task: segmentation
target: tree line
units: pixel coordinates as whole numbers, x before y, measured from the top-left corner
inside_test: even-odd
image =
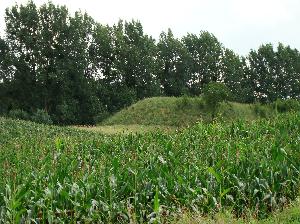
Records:
[[[12,110],[19,109],[32,113],[40,108],[49,114],[54,122],[58,124],[68,124],[79,123],[83,124],[94,123],[140,99],[156,96],[180,96],[184,95],[197,96],[201,94],[205,86],[211,82],[218,82],[223,83],[230,89],[234,101],[248,103],[259,102],[268,103],[279,99],[300,98],[300,55],[299,50],[280,44],[276,48],[271,44],[261,45],[258,50],[251,50],[247,56],[243,57],[224,47],[213,34],[202,30],[199,35],[189,34],[179,39],[175,37],[170,29],[161,33],[158,41],[144,33],[142,24],[138,21],[120,21],[112,26],[100,24],[86,13],[78,12],[72,15],[65,6],[54,5],[51,1],[38,8],[32,0],[25,5],[16,5],[6,10],[5,20],[6,28],[4,37],[0,37],[0,113],[5,114]]]

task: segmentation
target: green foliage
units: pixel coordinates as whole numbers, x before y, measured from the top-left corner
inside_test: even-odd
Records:
[[[300,69],[299,62],[300,54],[297,49],[292,49],[288,46],[284,46],[283,44],[279,43],[277,50],[270,44],[263,45],[256,51],[252,50],[249,54],[247,58],[248,65],[245,71],[248,77],[249,83],[248,87],[251,87],[251,90],[255,99],[263,103],[268,102],[272,102],[278,99],[285,99],[292,98],[297,99],[300,93],[299,88],[299,82],[298,78],[296,78],[299,74]]]
[[[52,124],[53,122],[49,114],[44,110],[39,109],[32,115],[31,120],[37,123],[46,124]]]
[[[153,223],[156,224],[160,223],[160,213],[159,192],[158,187],[156,187],[155,195],[154,198],[154,202],[153,209],[155,216]],[[150,222],[152,221],[151,219]]]
[[[163,89],[162,89],[166,96],[180,96],[186,94],[188,90],[188,82],[190,79],[189,73],[189,69],[190,57],[187,49],[184,45],[179,39],[175,38],[170,28],[167,33],[163,32],[160,35],[159,41],[157,45],[158,49],[159,61],[160,68],[158,71],[160,81]]]
[[[183,212],[176,215],[167,221],[173,224],[200,224],[198,223],[205,224],[225,223],[236,224],[294,224],[298,224],[300,221],[300,201],[298,197],[295,202],[293,200],[292,204],[286,207],[282,211],[282,209],[275,211],[269,217],[265,219],[258,219],[255,217],[251,217],[251,214],[245,216],[247,217],[238,218],[233,215],[230,211],[222,211],[218,213],[214,213],[210,215],[204,216],[195,212],[189,213]]]
[[[300,87],[299,83],[300,65],[300,54],[298,50],[280,43],[276,50],[271,44],[261,45],[257,51],[253,50],[245,57],[241,57],[223,46],[214,35],[206,31],[201,31],[199,35],[188,34],[181,39],[176,38],[170,29],[166,32],[161,32],[158,42],[144,32],[142,24],[138,21],[121,21],[111,26],[98,23],[86,13],[76,12],[72,16],[65,6],[54,5],[51,1],[38,7],[32,0],[23,5],[15,5],[7,9],[5,15],[5,37],[0,39],[0,113],[4,114],[14,108],[19,108],[25,111],[34,111],[41,108],[47,111],[56,124],[92,124],[106,113],[115,113],[141,99],[156,96],[199,96],[204,90],[204,86],[211,82],[225,83],[228,87],[232,94],[232,100],[243,103],[271,103],[278,99],[300,99]],[[216,112],[217,107],[213,106],[213,117]]]
[[[245,58],[241,57],[233,52],[232,50],[226,49],[225,48],[224,55],[221,65],[222,63],[222,75],[224,78],[224,82],[226,85],[230,90],[232,94],[232,100],[236,101],[237,102],[246,103],[253,102],[253,99],[251,97],[251,91],[249,88],[250,85],[249,82],[250,81],[245,74],[247,69]]]
[[[140,22],[136,21],[127,22],[119,21],[119,23],[113,27],[115,36],[114,40],[116,48],[115,51],[118,52],[115,56],[116,58],[113,64],[115,80],[114,81],[123,83],[130,89],[134,90],[138,99],[142,99],[146,97],[157,96],[160,92],[159,81],[157,78],[157,65],[156,61],[157,51],[154,39],[150,36],[144,34],[142,25]]]
[[[57,123],[68,124],[79,123],[77,119],[78,118],[77,115],[78,108],[79,106],[77,101],[75,100],[66,100],[62,102],[58,105],[56,107],[54,119],[56,124]]]
[[[211,113],[212,114],[212,118],[216,118],[215,117],[218,111],[220,104],[221,103],[230,99],[231,95],[229,88],[224,84],[222,83],[209,83],[204,87],[203,94],[203,98],[206,103],[206,105],[208,109]]]
[[[268,105],[265,105],[260,103],[256,103],[254,104],[253,105],[254,111],[257,116],[263,118],[267,118],[272,116],[275,115],[276,111],[272,111]]]
[[[205,102],[203,99],[204,98],[198,97],[196,99],[196,104],[199,110],[205,110],[205,105],[206,107]]]
[[[29,120],[30,120],[30,116],[29,113],[28,113],[25,111],[20,109],[16,109],[14,110],[10,110],[8,114],[9,117],[14,119]]]
[[[30,120],[36,122],[36,123],[51,124],[53,123],[50,116],[49,115],[46,111],[38,109],[33,115],[31,115],[27,112],[20,109],[17,109],[9,111],[8,116],[9,117],[15,119],[26,120]]]
[[[97,94],[102,103],[107,106],[107,111],[110,113],[115,113],[119,111],[125,107],[127,107],[134,103],[137,99],[136,91],[134,89],[130,88],[129,89],[126,85],[118,84],[118,83],[108,86],[103,83],[102,83],[98,85]]]
[[[219,113],[217,118],[218,120],[222,120],[226,122],[231,121],[235,121],[241,119],[249,121],[252,121],[260,118],[260,116],[255,112],[254,107],[252,104],[244,104],[233,102],[222,102],[219,109]],[[271,111],[274,113],[275,113],[275,111]]]
[[[259,218],[267,217],[272,211],[280,209],[299,195],[300,180],[299,175],[299,139],[300,117],[299,113],[280,115],[271,120],[260,120],[250,123],[239,121],[228,123],[198,124],[186,130],[173,134],[153,133],[134,135],[103,136],[96,133],[8,119],[0,118],[0,220],[4,223],[15,223],[20,220],[27,221],[62,223],[84,222],[125,223],[135,220],[142,223],[149,222],[158,212],[161,222],[166,216],[171,216],[181,211],[194,212],[205,215],[229,209],[237,217],[244,217],[247,213]]]
[[[198,95],[202,93],[203,87],[207,84],[211,82],[216,82],[222,80],[221,73],[220,73],[223,57],[222,59],[223,50],[222,45],[217,39],[214,35],[206,31],[202,31],[199,36],[192,34],[188,34],[187,36],[183,37],[182,41],[187,49],[190,57],[188,62],[191,63],[188,65],[189,77],[188,81],[189,85],[189,90],[192,95]]]
[[[299,101],[294,99],[282,100],[279,99],[272,103],[272,107],[280,113],[288,112],[293,111],[300,111],[300,103]]]
[[[103,121],[109,117],[110,115],[110,114],[105,108],[101,108],[103,109],[97,113],[94,118],[95,124],[97,124]]]

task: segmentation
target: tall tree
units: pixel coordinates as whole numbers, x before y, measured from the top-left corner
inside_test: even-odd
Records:
[[[0,37],[0,106],[1,104],[0,110],[0,114],[4,114],[8,112],[9,108],[10,110],[12,106],[12,100],[10,96],[10,83],[12,76],[13,69],[10,65],[9,49],[7,44],[6,44],[5,40]]]
[[[115,67],[121,79],[125,84],[128,87],[135,90],[137,95],[137,98],[140,99],[147,97],[154,96],[159,94],[159,84],[158,80],[156,76],[156,65],[157,51],[154,39],[150,36],[144,34],[142,25],[139,21],[124,22],[124,26],[121,20],[118,25],[115,29],[117,39],[116,48],[117,53],[116,55],[117,59],[115,62]]]
[[[293,98],[300,99],[300,52],[296,49],[291,49],[290,46],[284,46],[283,44],[279,43],[276,54],[277,63],[275,81],[274,86],[275,84],[275,89],[278,98],[284,99]]]
[[[16,5],[11,8],[6,10],[6,15],[5,19],[6,23],[6,40],[12,56],[11,58],[12,64],[15,69],[10,85],[11,97],[16,101],[19,108],[27,110],[33,110],[34,107],[38,106],[39,101],[37,96],[38,90],[36,80],[38,67],[37,62],[39,55],[38,40],[39,30],[39,20],[38,11],[35,4],[30,0],[26,6],[21,5],[20,7]]]
[[[113,40],[113,29],[107,25],[105,26],[95,22],[93,33],[92,31],[93,40],[89,48],[90,59],[92,60],[92,65],[94,69],[94,78],[98,80],[99,79],[103,79],[109,84],[114,81],[113,73],[112,68],[113,70],[113,64],[115,60],[116,56],[115,48]]]
[[[27,5],[18,7],[17,5],[6,11],[7,39],[13,57],[12,64],[16,68],[11,83],[11,88],[20,108],[29,111],[33,111],[40,107],[52,115],[56,122],[71,123],[77,122],[82,123],[93,122],[93,118],[100,109],[101,104],[96,96],[96,91],[94,87],[95,77],[97,73],[91,57],[90,47],[93,43],[94,21],[88,15],[77,12],[71,18],[66,7],[56,6],[50,2],[41,6],[38,10],[31,0]]]
[[[193,34],[189,34],[183,38],[183,42],[188,50],[191,56],[192,60],[190,67],[191,71],[190,90],[193,95],[197,95],[201,93],[204,85],[210,82],[216,82],[222,80],[221,68],[222,70],[222,63],[223,49],[221,44],[214,35],[208,32],[204,31],[198,36]]]
[[[167,33],[163,32],[161,33],[158,45],[160,62],[160,67],[159,71],[161,82],[163,89],[164,93],[168,96],[179,96],[188,93],[188,82],[190,79],[190,75],[189,71],[190,67],[190,56],[187,48],[183,45],[181,41],[175,38],[170,28]]]
[[[64,82],[67,78],[68,62],[68,52],[65,50],[70,48],[69,33],[69,25],[68,27],[69,19],[68,10],[64,7],[56,6],[50,2],[50,3],[42,5],[39,10],[39,35],[38,39],[39,55],[39,61],[37,81],[40,89],[39,94],[42,101],[42,108],[51,113],[55,113],[57,108],[66,89]]]
[[[222,65],[221,72],[222,80],[230,90],[232,94],[233,100],[240,102],[249,102],[249,95],[251,95],[251,89],[246,76],[245,69],[246,65],[245,63],[245,59],[241,57],[235,53],[231,50],[227,49],[224,49],[223,54],[222,61]]]
[[[125,106],[129,105],[136,100],[136,93],[133,89],[126,86],[121,74],[118,69],[119,64],[119,60],[123,38],[123,25],[121,22],[113,27],[106,26],[96,23],[95,28],[93,34],[94,41],[90,47],[90,56],[93,61],[93,65],[95,68],[96,89],[98,98],[103,102],[103,107],[112,113],[116,112]]]
[[[249,77],[254,84],[254,94],[257,100],[263,102],[267,102],[275,100],[277,98],[276,93],[274,90],[274,79],[276,75],[276,56],[272,44],[267,44],[261,46],[257,51],[251,50],[247,59],[248,59],[250,77]]]
[[[300,60],[299,53],[295,48],[294,50],[289,47],[290,46],[286,47],[281,44],[278,45],[277,51],[274,51],[273,45],[267,44],[268,45],[263,45],[256,51],[252,50],[247,58],[249,78],[254,85],[254,94],[257,100],[264,102],[271,102],[279,98],[283,99],[294,98],[298,98],[299,96],[300,70],[299,71]]]
[[[5,41],[6,40],[3,40],[0,36],[0,82],[2,83],[6,77],[5,71],[6,69],[6,59],[7,55],[6,57],[8,51],[8,47]]]

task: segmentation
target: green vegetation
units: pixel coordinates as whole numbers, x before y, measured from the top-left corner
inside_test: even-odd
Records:
[[[28,120],[29,120],[33,121],[37,123],[49,124],[53,124],[53,121],[52,121],[50,116],[46,111],[38,109],[35,113],[31,114],[28,113],[28,112],[18,109],[14,110],[12,110],[8,113],[8,117],[15,119]]]
[[[204,87],[203,94],[203,98],[207,107],[207,109],[211,112],[212,118],[213,119],[214,119],[219,111],[220,106],[222,102],[226,102],[230,99],[230,95],[231,95],[229,88],[225,85],[226,84],[213,82],[208,84]]]
[[[270,120],[263,119],[252,122],[239,121],[207,124],[199,123],[192,127],[173,134],[165,134],[159,131],[154,133],[105,136],[98,133],[38,124],[30,122],[0,118],[0,221],[6,223],[17,223],[21,221],[58,222],[74,222],[75,220],[87,223],[103,222],[108,223],[149,222],[163,222],[186,212],[197,213],[202,215],[229,211],[232,216],[264,218],[296,199],[299,194],[300,181],[299,170],[300,164],[299,153],[300,113],[288,113],[279,115]],[[291,219],[298,220],[296,214]]]
[[[300,222],[300,202],[299,198],[294,202],[291,204],[293,205],[286,208],[282,211],[279,211],[271,217],[267,219],[263,220],[262,219],[259,223],[258,221],[255,223],[264,224],[280,224],[284,223],[289,224],[299,224]]]
[[[292,204],[287,207],[285,207],[283,211],[281,210],[275,211],[269,218],[259,220],[252,217],[246,217],[238,219],[228,212],[219,213],[211,215],[211,217],[204,217],[200,214],[191,213],[179,214],[178,217],[171,220],[171,223],[178,224],[222,224],[228,223],[233,224],[300,224],[300,202],[299,198],[292,203]]]
[[[5,11],[5,24],[4,35],[0,37],[0,116],[15,115],[16,110],[26,112],[17,114],[25,118],[27,113],[31,116],[38,111],[46,111],[51,119],[38,119],[48,123],[72,125],[85,124],[96,124],[133,103],[146,98],[161,96],[176,97],[187,95],[197,97],[203,93],[207,84],[212,83],[222,83],[231,91],[233,102],[246,103],[271,103],[279,99],[300,99],[299,77],[300,73],[300,51],[281,44],[275,47],[270,44],[261,45],[257,50],[252,50],[244,58],[224,46],[213,34],[206,31],[199,31],[199,34],[188,34],[180,38],[175,37],[171,29],[162,32],[157,40],[144,33],[142,24],[138,21],[120,21],[113,25],[102,24],[96,21],[86,13],[78,12],[71,14],[65,6],[54,5],[51,1],[42,5],[36,5],[33,0],[29,0],[25,5],[15,5]],[[174,119],[171,125],[178,125]],[[193,116],[192,121],[198,119]]]
[[[182,97],[156,97],[144,99],[118,112],[100,123],[100,125],[126,125],[150,125],[184,127],[188,125],[193,125],[196,121],[210,122],[212,114],[211,108],[207,106],[205,101],[200,97],[190,97],[184,96]],[[300,105],[299,101],[293,100],[288,100],[284,101],[280,100],[270,104],[244,104],[233,102],[223,102],[218,107],[217,120],[232,121],[239,119],[251,121],[260,118],[268,118],[276,116],[277,113],[281,113],[300,110]]]
[[[202,30],[199,35],[188,34],[180,39],[176,38],[170,29],[162,33],[157,41],[143,31],[142,23],[135,21],[120,21],[112,26],[100,24],[85,13],[77,12],[71,15],[66,7],[54,5],[51,1],[38,7],[31,0],[25,5],[16,5],[6,10],[5,21],[6,25],[5,36],[0,38],[0,223],[166,223],[170,222],[187,223],[200,222],[241,223],[249,221],[255,223],[299,223],[300,155],[300,94],[299,82],[300,68],[300,52],[280,43],[276,49],[270,44],[262,45],[257,51],[253,50],[245,57],[241,57],[223,46],[213,34]],[[91,127],[84,126],[58,127],[51,124],[67,125],[94,124],[103,125]],[[285,208],[284,212],[269,216]]]
[[[72,126],[78,129],[92,131],[97,132],[108,135],[117,134],[130,134],[153,132],[161,131],[165,133],[172,133],[176,131],[176,128],[171,126],[151,125],[136,125],[132,124],[130,125],[112,125],[92,126]]]
[[[156,97],[152,98],[148,98],[140,101],[124,109],[112,116],[102,122],[101,124],[108,125],[122,124],[125,125],[133,124],[146,125],[179,126],[183,126],[194,123],[202,120],[202,116],[205,116],[204,107],[204,102],[200,98],[182,97],[177,98],[175,97]]]

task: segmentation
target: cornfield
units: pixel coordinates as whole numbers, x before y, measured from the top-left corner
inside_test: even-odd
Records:
[[[276,209],[281,208],[299,195],[300,177],[300,113],[291,113],[278,116],[272,120],[261,119],[251,123],[242,121],[206,124],[199,123],[192,127],[176,133],[168,134],[157,131],[153,133],[106,136],[97,133],[62,127],[49,126],[22,121],[0,118],[0,223],[164,223],[170,216],[186,211],[196,212],[204,215],[228,209],[238,218],[250,213],[257,218],[263,218]]]

